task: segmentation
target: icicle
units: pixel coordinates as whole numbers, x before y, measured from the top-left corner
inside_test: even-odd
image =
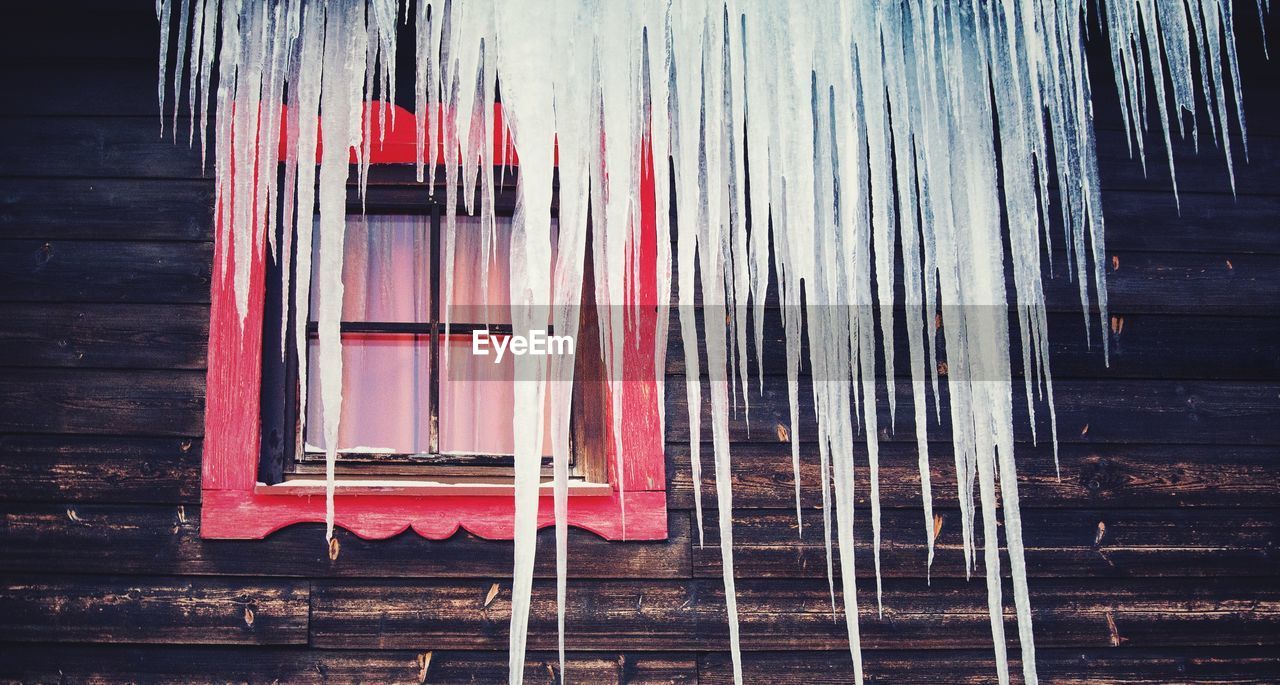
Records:
[[[671,126],[671,149],[676,185],[676,224],[677,232],[676,267],[679,322],[686,372],[685,380],[690,436],[690,457],[696,521],[700,546],[704,544],[701,486],[701,364],[699,356],[695,306],[695,265],[698,235],[698,208],[701,196],[698,173],[701,109],[701,40],[702,22],[687,10],[674,14],[666,32],[667,50],[672,57],[670,110]],[[696,60],[690,51],[696,51]]]
[[[172,111],[171,134],[175,143],[177,138],[177,119],[181,100],[180,96],[184,66],[188,46],[190,42],[187,38],[191,19],[190,4],[191,0],[177,0],[179,4],[179,22],[176,60],[174,64],[174,76],[172,84]],[[163,69],[165,63],[163,57],[161,64]],[[167,45],[165,49],[167,54]]]
[[[1103,215],[1084,34],[1087,3],[875,1],[864,7],[828,0],[798,6],[760,0],[650,0],[629,4],[557,0],[550,6],[487,0],[420,0],[413,15],[415,165],[418,180],[432,185],[442,169],[446,203],[444,259],[454,257],[458,206],[481,214],[482,277],[495,254],[495,147],[522,154],[511,243],[512,322],[517,329],[554,327],[576,335],[582,294],[594,297],[610,393],[615,474],[625,474],[621,382],[634,341],[625,340],[626,322],[641,312],[640,183],[655,183],[658,321],[652,356],[662,373],[674,285],[684,355],[696,516],[702,544],[702,412],[706,394],[734,681],[742,681],[733,562],[730,417],[741,399],[749,427],[752,392],[764,388],[763,331],[771,270],[778,275],[797,527],[804,487],[819,487],[833,613],[837,554],[855,681],[862,682],[854,559],[855,432],[866,446],[877,605],[881,609],[879,465],[881,368],[890,431],[896,420],[894,308],[903,306],[929,574],[934,551],[927,395],[941,419],[938,329],[945,343],[952,445],[966,577],[977,565],[980,536],[999,681],[1008,682],[997,531],[1003,522],[1025,682],[1037,679],[1014,458],[1011,308],[1033,441],[1040,438],[1035,406],[1044,401],[1057,464],[1057,434],[1041,258],[1050,251],[1050,180],[1056,181],[1068,261],[1091,336],[1091,307],[1107,322]],[[285,273],[282,296],[294,306],[293,347],[305,350],[310,319],[318,320],[320,393],[326,460],[326,534],[332,537],[335,459],[342,398],[341,314],[347,178],[354,149],[362,198],[378,131],[387,132],[394,108],[364,108],[371,99],[394,102],[398,20],[411,17],[401,0],[159,0],[158,106],[176,129],[185,77],[191,145],[199,126],[202,160],[208,158],[209,111],[214,112],[216,250],[245,325],[252,263],[270,251]],[[1201,103],[1234,189],[1231,109],[1248,159],[1232,5],[1225,0],[1100,0],[1127,143],[1144,164],[1153,103],[1173,179],[1173,128],[1198,146]],[[510,681],[521,682],[535,545],[541,432],[549,424],[553,454],[559,654],[564,677],[569,431],[573,363],[556,357],[548,367],[518,356],[514,431],[537,439],[517,441]],[[813,403],[819,481],[800,483],[802,402]],[[560,189],[558,242],[552,259],[551,185],[558,152]],[[504,128],[495,130],[494,101],[502,78]],[[758,387],[749,387],[749,340],[754,337]],[[444,271],[445,330],[455,283]],[[799,394],[801,369],[812,375],[812,393]],[[586,252],[589,207],[593,250]],[[658,413],[666,424],[659,376]],[[284,162],[284,187],[273,171]]]
[[[165,97],[168,74],[168,62],[170,51],[171,31],[172,0],[156,0],[156,14],[160,29],[157,87],[158,106],[162,115],[160,119],[161,135],[163,131],[165,107]],[[181,64],[179,63],[175,82],[179,80]],[[178,43],[185,42],[185,36],[179,34]]]
[[[592,108],[589,100],[575,96],[590,83],[595,43],[584,29],[591,24],[592,16],[574,0],[559,0],[555,7],[556,22],[555,31],[563,40],[563,50],[556,52],[559,62],[552,72],[558,75],[553,84],[555,129],[558,133],[558,160],[560,191],[559,235],[552,293],[554,304],[552,325],[577,340],[586,253],[589,159],[589,146]],[[569,438],[574,364],[572,357],[556,356],[551,359],[556,545],[558,655],[561,683],[565,681],[565,606],[567,594],[567,531]],[[492,179],[492,169],[485,166],[486,178]],[[484,149],[493,150],[491,135]]]
[[[517,184],[517,205],[512,223],[511,306],[513,330],[522,331],[547,328],[547,304],[551,302],[551,268],[550,215],[555,137],[554,90],[541,79],[552,71],[551,53],[539,42],[554,34],[551,14],[535,4],[513,3],[496,7],[497,38],[494,42],[499,72],[505,75],[503,91],[507,123],[521,156],[521,171]],[[546,390],[546,366],[538,357],[516,356],[514,435],[529,437],[515,442],[515,550],[510,637],[509,680],[514,685],[522,682],[536,536],[539,477],[544,423],[541,416]]]
[[[342,363],[340,330],[343,296],[342,269],[346,228],[346,186],[349,170],[350,148],[359,146],[365,43],[365,34],[358,30],[363,19],[362,8],[356,5],[337,5],[326,8],[325,40],[319,114],[324,118],[324,143],[319,172],[319,300],[318,327],[320,384],[326,456],[326,535],[332,539],[334,523],[334,485],[336,454],[342,402]]]
[[[298,80],[295,84],[298,95],[297,102],[298,132],[296,154],[292,155],[290,166],[296,166],[296,186],[297,208],[293,231],[296,236],[297,258],[294,273],[294,348],[299,354],[306,349],[310,315],[315,197],[316,162],[320,106],[321,70],[300,68]],[[324,55],[325,36],[324,9],[322,5],[308,4],[302,12],[300,35],[299,65],[316,64]],[[298,392],[299,408],[298,413],[301,431],[307,414],[307,392]],[[308,364],[298,363],[299,388],[308,388]]]

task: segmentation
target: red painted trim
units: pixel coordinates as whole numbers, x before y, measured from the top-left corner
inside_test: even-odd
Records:
[[[381,539],[396,535],[409,528],[430,539],[446,539],[462,528],[480,537],[492,539],[511,539],[515,500],[507,496],[339,496],[335,508],[335,524],[365,539]],[[325,520],[324,496],[263,495],[237,490],[204,491],[201,517],[203,538],[261,538],[288,525],[303,522],[320,523]],[[665,493],[661,491],[638,491],[625,494],[627,515],[625,540],[658,540],[667,538]],[[619,498],[616,492],[611,497],[589,496],[570,498],[569,525],[589,530],[607,539],[624,539],[619,508]],[[538,527],[544,527],[554,524],[552,496],[540,497]]]
[[[215,249],[212,287],[202,491],[202,538],[258,539],[293,523],[324,521],[324,497],[255,493],[260,435],[261,329],[265,291],[266,258],[263,246],[255,245],[251,256],[248,325],[242,331],[236,308],[232,277],[235,256],[229,250]],[[632,342],[624,352],[624,497],[619,494],[610,454],[612,495],[570,497],[569,523],[609,539],[650,540],[667,538],[664,450],[658,417],[656,374],[652,354],[656,325],[656,226],[652,156],[646,149],[642,162],[641,207],[642,234],[640,252],[643,267],[639,283],[631,285],[640,304],[627,319],[627,340]],[[363,496],[338,493],[335,499],[335,524],[365,539],[382,539],[412,528],[426,538],[443,539],[463,528],[483,538],[510,539],[513,535],[514,499],[510,496]],[[370,164],[406,164],[415,162],[416,132],[413,114],[396,106],[395,120],[382,132],[382,103],[369,103],[365,114],[378,113],[371,123]],[[503,150],[501,108],[495,107],[495,161],[516,165],[515,149]],[[227,196],[215,211],[218,242],[225,240],[221,218],[237,199]],[[539,527],[553,524],[551,496],[540,498]],[[621,513],[625,499],[626,530]]]
[[[366,102],[364,117],[373,117],[370,122],[370,152],[372,164],[416,164],[416,120],[413,113],[398,106],[387,107],[386,102]],[[518,166],[519,160],[514,146],[503,136],[504,118],[501,104],[494,104],[494,134],[492,164]],[[279,159],[287,157],[287,138],[282,135],[280,139]],[[442,162],[446,156],[442,139],[437,145],[437,159]],[[282,131],[287,122],[287,108],[281,107]],[[317,161],[321,158],[323,150],[322,142],[318,142],[316,149]],[[359,163],[357,152],[354,148],[351,155],[351,164]],[[558,164],[558,148],[553,154],[553,164]],[[383,125],[384,117],[388,126],[384,132]]]

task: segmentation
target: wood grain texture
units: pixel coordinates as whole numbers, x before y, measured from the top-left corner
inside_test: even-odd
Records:
[[[44,576],[17,576],[0,578],[0,632],[9,640],[176,644],[306,644],[309,587],[305,582],[249,579],[227,580],[150,577],[135,579],[106,577]]]
[[[0,137],[0,176],[101,177],[135,177],[165,179],[198,179],[203,177],[199,146],[175,145],[169,136],[159,136],[159,121],[151,117],[104,117],[70,116],[53,118],[37,117],[10,117],[5,135]],[[1144,173],[1142,162],[1129,156],[1121,130],[1099,130],[1097,136],[1098,158],[1103,190],[1147,190],[1167,192],[1170,188],[1167,164],[1153,154]],[[1173,141],[1179,186],[1201,192],[1232,193],[1223,156],[1209,148],[1197,156],[1190,141]],[[1272,180],[1280,166],[1280,136],[1255,135],[1249,139],[1251,160],[1236,166],[1236,188],[1239,193],[1251,195],[1280,195]],[[180,130],[187,131],[186,117],[178,119]]]
[[[1065,444],[1060,452],[1060,479],[1050,446],[1018,446],[1019,491],[1025,506],[1054,509],[1160,507],[1275,507],[1280,500],[1280,455],[1275,448],[1222,445],[1151,445]],[[794,510],[794,495],[790,445],[776,442],[733,445],[731,452],[735,465],[732,484],[736,509],[775,508]],[[920,508],[920,485],[915,444],[899,442],[881,445],[881,500],[884,507]],[[958,507],[951,444],[931,443],[930,461],[935,507]],[[671,444],[668,457],[673,464],[669,495],[672,507],[693,509],[693,492],[687,444]],[[801,444],[801,483],[819,483],[817,444]],[[863,450],[856,450],[855,500],[858,506],[868,506],[869,483]],[[821,506],[820,492],[815,486],[802,489],[802,501],[806,507]],[[704,472],[702,491],[708,505],[715,489],[711,474]],[[703,454],[710,454],[710,443],[702,444]]]
[[[0,504],[0,571],[31,572],[52,568],[92,568],[95,573],[140,574],[289,576],[294,577],[456,578],[487,577],[497,582],[510,576],[513,550],[511,541],[491,541],[460,531],[447,540],[428,540],[410,531],[385,540],[365,540],[342,530],[336,532],[336,549],[326,543],[323,524],[303,524],[286,527],[262,540],[215,541],[201,538],[200,506],[57,504]],[[671,514],[667,540],[615,544],[585,530],[571,529],[568,571],[575,578],[680,578],[692,575],[689,521],[683,511]],[[539,532],[537,576],[555,578],[554,530],[545,528]]]
[[[1109,360],[1101,352],[1101,334],[1096,317],[1086,323],[1079,312],[1049,314],[1050,368],[1055,379],[1094,378],[1150,378],[1269,380],[1280,379],[1280,318],[1137,313],[1113,308],[1106,335],[1110,348]],[[781,383],[786,374],[786,346],[780,311],[766,311],[761,348],[757,348],[753,337],[749,334],[746,363],[753,383],[761,370],[771,384]],[[894,349],[896,378],[910,378],[910,353],[905,312],[895,315]],[[685,375],[686,367],[677,314],[672,317],[671,330],[675,333],[669,341],[666,369],[669,375]],[[1021,342],[1016,338],[1011,343],[1012,366],[1008,378],[1023,379]],[[947,363],[946,341],[940,329],[936,341],[938,363]],[[801,359],[807,359],[809,340],[802,339]],[[699,338],[699,358],[705,362],[705,342]],[[1221,354],[1224,342],[1229,340],[1232,355]],[[800,375],[812,375],[808,366],[801,366]]]
[[[0,225],[6,238],[109,240],[151,240],[212,241],[212,228],[213,180],[159,182],[124,179],[80,178],[54,179],[4,178],[0,182]]]
[[[7,323],[0,331],[0,356],[9,366],[22,367],[122,368],[127,369],[205,369],[208,335],[208,308],[202,305],[35,304],[0,304],[0,318]]]
[[[165,437],[134,437],[0,434],[0,479],[5,485],[0,491],[0,500],[15,501],[191,503],[199,501],[199,478],[201,441],[197,439]]]
[[[331,682],[484,683],[505,681],[511,546],[461,533],[439,542],[408,533],[373,542],[340,530],[332,559],[319,524],[293,525],[256,542],[202,540],[201,457],[212,259],[212,177],[195,149],[161,136],[155,101],[156,24],[151,0],[72,1],[0,9],[0,255],[0,682]],[[1146,172],[1124,145],[1104,39],[1090,40],[1107,232],[1111,365],[1102,364],[1096,319],[1087,347],[1074,283],[1059,277],[1047,283],[1061,445],[1061,479],[1040,422],[1038,447],[1023,430],[1017,452],[1041,677],[1045,682],[1107,685],[1197,682],[1280,683],[1275,511],[1280,511],[1280,294],[1279,83],[1262,53],[1255,13],[1248,6],[1236,13],[1250,129],[1250,163],[1237,157],[1237,196],[1231,194],[1222,153],[1202,137],[1200,155],[1175,142],[1180,195],[1175,205],[1159,135],[1148,136]],[[598,683],[730,683],[710,470],[704,479],[707,548],[697,545],[680,349],[668,357],[666,460],[669,539],[655,543],[610,543],[578,530],[570,534],[569,681]],[[832,617],[822,544],[817,452],[810,412],[790,427],[781,376],[780,328],[766,319],[766,395],[752,398],[750,436],[740,412],[733,424],[735,539],[748,683],[849,683],[850,662],[841,621]],[[938,554],[927,586],[910,394],[900,385],[895,432],[881,390],[885,618],[873,612],[864,447],[856,446],[856,569],[869,682],[986,683],[995,677],[983,582],[962,580],[952,459],[945,428],[930,426],[935,505],[942,518]],[[554,592],[549,530],[540,534],[528,682],[555,683]],[[375,201],[400,209],[421,201],[424,190],[404,186],[412,170],[390,169],[372,179]],[[779,422],[799,440],[805,537],[797,540],[789,443],[776,442]],[[1056,215],[1051,234],[1060,271],[1062,238]],[[1270,34],[1280,36],[1280,13],[1271,13]]]
[[[11,369],[0,380],[0,425],[10,432],[158,436],[200,436],[203,430],[204,373],[197,371],[116,371],[52,369]]]
[[[1269,683],[1280,677],[1280,660],[1264,648],[1113,649],[1037,649],[1037,667],[1041,681],[1064,685],[1163,685],[1176,682]],[[931,685],[942,680],[959,685],[990,683],[996,666],[989,650],[947,651],[876,651],[863,654],[869,682]],[[826,685],[847,682],[852,663],[847,653],[816,652],[774,652],[744,654],[744,679],[750,682],[764,682],[782,685]],[[699,663],[700,682],[713,685],[733,683],[728,653],[716,653],[703,656]],[[1021,673],[1016,649],[1010,653],[1010,673]]]
[[[1087,579],[1040,579],[1030,585],[1038,646],[1107,647],[1117,638],[1132,647],[1174,646],[1280,645],[1280,591],[1270,579],[1147,579],[1135,580]],[[410,581],[386,581],[377,583],[316,581],[312,587],[311,644],[318,647],[405,648],[425,642],[449,649],[503,649],[506,645],[510,595],[509,584],[501,583],[495,600],[484,602],[491,583],[477,581],[424,585]],[[570,585],[566,609],[567,639],[579,649],[621,648],[727,650],[727,628],[720,580],[629,582],[583,581]],[[937,578],[928,586],[918,578],[884,580],[885,617],[877,619],[874,590],[864,586],[859,604],[863,649],[988,647],[991,641],[984,583]],[[770,580],[741,580],[737,585],[742,649],[839,649],[848,643],[843,621],[834,620],[826,581]],[[529,636],[530,648],[541,649],[555,646],[554,584],[543,582],[534,585]],[[1006,622],[1012,629],[1013,609],[1006,610]],[[1016,643],[1016,631],[1007,635]]]
[[[507,676],[507,655],[496,651],[388,650],[306,650],[273,648],[120,646],[60,645],[53,647],[41,645],[0,652],[0,679],[28,682],[114,682],[130,680],[173,685],[201,684],[218,685],[229,682],[297,683],[370,682],[393,684],[467,684],[504,682]],[[609,685],[685,685],[699,682],[697,657],[691,653],[617,652],[568,652],[565,681]],[[555,653],[530,651],[525,666],[525,682],[541,685],[559,684],[560,666]]]
[[[1164,380],[1063,380],[1053,383],[1060,443],[1271,444],[1280,443],[1280,383]],[[785,383],[766,383],[760,396],[752,396],[750,421],[744,411],[729,417],[729,435],[732,442],[777,442],[776,425],[786,426],[792,439],[806,442],[816,438],[816,423],[810,403],[801,402],[800,426],[791,426]],[[896,432],[891,425],[887,397],[881,393],[877,398],[880,435],[884,441],[915,441],[910,381],[896,382],[897,402]],[[672,377],[667,382],[667,441],[682,442],[689,440],[689,422],[683,378]],[[1013,389],[1014,438],[1020,442],[1032,442],[1029,414],[1019,383]],[[929,416],[930,439],[949,440],[950,413],[943,411],[939,423]],[[1038,435],[1048,440],[1050,426],[1047,408],[1042,403],[1035,412]],[[812,382],[801,378],[797,384],[799,397],[812,397]],[[703,404],[701,425],[709,438],[710,407]],[[944,385],[941,394],[944,408],[949,401]],[[703,381],[703,397],[708,397],[707,382]]]
[[[0,300],[22,302],[120,302],[150,304],[185,303],[208,303],[211,278],[212,243],[173,244],[169,242],[73,241],[26,240],[0,240]]]
[[[1025,556],[1031,577],[1123,578],[1206,576],[1274,577],[1280,573],[1280,558],[1271,552],[1280,536],[1275,509],[1195,509],[1149,509],[1085,510],[1023,509],[1021,518],[1027,545]],[[734,516],[735,576],[742,578],[826,578],[821,510],[804,511],[804,537],[800,536],[795,511],[737,511]],[[883,512],[881,562],[884,576],[919,577],[926,575],[927,558],[923,517],[918,509],[892,509]],[[960,510],[935,508],[933,527],[937,536],[932,578],[965,578]],[[694,575],[720,579],[722,572],[715,510],[706,510],[706,546],[693,548]],[[868,509],[857,511],[856,568],[858,577],[874,577]],[[975,533],[982,539],[980,520]]]

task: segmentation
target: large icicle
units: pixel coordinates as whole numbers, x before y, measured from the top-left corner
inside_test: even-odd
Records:
[[[632,3],[399,0],[159,0],[158,106],[175,139],[183,92],[187,99],[189,145],[199,128],[202,157],[213,111],[216,250],[243,326],[248,320],[252,266],[271,254],[285,276],[281,297],[295,309],[292,336],[285,319],[277,333],[305,360],[309,321],[318,320],[321,425],[326,451],[326,535],[333,535],[336,449],[342,398],[341,314],[347,183],[354,150],[360,191],[395,109],[365,107],[373,99],[395,102],[398,32],[411,31],[417,180],[445,185],[444,259],[454,254],[458,206],[481,215],[482,280],[496,252],[494,166],[513,144],[522,160],[510,249],[512,323],[517,330],[552,327],[576,336],[582,295],[595,302],[610,393],[615,473],[624,474],[622,395],[629,317],[640,313],[640,184],[655,183],[658,317],[654,367],[662,374],[673,286],[685,365],[692,474],[699,539],[702,543],[702,423],[709,425],[734,680],[742,681],[733,566],[731,411],[748,412],[765,385],[765,319],[781,319],[789,421],[778,434],[790,443],[798,527],[804,488],[820,488],[832,609],[836,610],[835,558],[856,682],[863,681],[854,568],[856,452],[865,448],[877,606],[881,609],[879,441],[897,418],[895,324],[903,322],[929,570],[934,554],[927,396],[932,389],[934,420],[942,419],[941,350],[946,350],[946,392],[966,575],[976,568],[981,547],[999,682],[1008,683],[998,531],[1003,524],[1025,682],[1037,680],[1014,456],[1014,401],[1026,402],[1034,441],[1047,406],[1048,438],[1057,450],[1042,260],[1051,258],[1050,211],[1061,213],[1068,275],[1076,281],[1089,336],[1091,308],[1107,323],[1103,218],[1084,37],[1089,11],[1105,29],[1128,145],[1144,162],[1153,109],[1172,178],[1174,133],[1198,146],[1201,123],[1222,150],[1234,188],[1234,128],[1247,155],[1232,5],[1229,0],[1098,0],[1002,0],[990,3],[889,0],[788,4],[762,0],[640,0]],[[560,666],[564,676],[569,434],[574,363],[557,357],[547,365],[516,357],[516,465],[510,681],[522,680],[538,513],[541,431],[551,426]],[[817,443],[818,480],[801,483],[802,439]],[[552,231],[552,180],[559,166],[559,229]],[[445,328],[454,291],[452,269],[444,270]],[[809,402],[818,421],[811,435],[799,425]],[[496,131],[494,107],[500,83],[505,128]],[[662,376],[658,377],[658,413],[665,426]],[[775,273],[777,309],[765,305]],[[800,393],[802,372],[812,378],[811,394]],[[1013,364],[1024,375],[1015,398]],[[753,351],[758,384],[748,382]]]
[[[359,148],[366,34],[363,30],[363,11],[358,5],[339,3],[326,8],[325,39],[319,115],[324,119],[324,141],[319,174],[319,292],[318,317],[319,363],[323,429],[326,452],[326,532],[332,538],[334,523],[335,464],[342,399],[342,362],[340,330],[343,296],[342,268],[346,227],[346,188],[351,148]]]

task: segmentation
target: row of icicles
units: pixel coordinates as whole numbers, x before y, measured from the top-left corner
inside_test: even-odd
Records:
[[[1101,200],[1083,36],[1090,11],[1107,34],[1129,142],[1141,151],[1153,109],[1168,148],[1171,124],[1198,137],[1197,98],[1202,98],[1211,135],[1231,159],[1230,110],[1243,141],[1244,127],[1230,0],[811,1],[701,0],[502,2],[491,0],[157,0],[161,34],[159,98],[176,134],[184,100],[189,142],[198,130],[202,153],[213,102],[218,236],[242,318],[247,310],[250,251],[268,249],[292,281],[298,328],[278,333],[304,351],[310,290],[318,288],[319,371],[327,461],[328,534],[332,536],[334,458],[341,404],[341,280],[349,154],[356,152],[362,192],[375,139],[363,103],[395,100],[397,35],[413,35],[418,181],[444,182],[448,242],[458,201],[481,216],[486,239],[494,231],[493,114],[499,74],[505,130],[520,154],[518,202],[512,234],[511,312],[516,330],[551,326],[575,336],[582,287],[595,289],[606,368],[617,383],[625,344],[621,307],[638,272],[640,149],[654,149],[658,236],[676,229],[675,245],[658,239],[658,370],[663,367],[673,282],[687,371],[693,485],[701,484],[701,409],[707,400],[734,677],[742,679],[733,571],[730,412],[749,411],[764,374],[760,356],[771,268],[783,318],[797,520],[803,487],[820,489],[832,606],[836,607],[835,554],[856,682],[863,679],[854,567],[855,441],[862,441],[869,477],[877,608],[881,606],[878,430],[895,419],[894,379],[894,309],[902,310],[929,563],[934,551],[927,417],[949,420],[967,574],[982,551],[999,681],[1009,681],[997,527],[1003,517],[1024,680],[1037,681],[1014,457],[1012,334],[1019,339],[1024,394],[1034,438],[1036,404],[1045,404],[1057,454],[1041,265],[1050,259],[1050,212],[1062,217],[1066,270],[1078,283],[1082,309],[1106,319]],[[517,357],[515,421],[516,449],[513,605],[510,632],[510,681],[521,683],[535,546],[543,398],[550,392],[561,670],[563,676],[569,392],[544,378],[573,373]],[[800,481],[801,438],[818,443],[821,482]],[[938,313],[949,367],[946,402],[938,387]],[[550,209],[558,155],[559,231],[553,259]],[[621,461],[621,392],[613,392],[613,441]],[[810,383],[800,383],[802,324],[808,328]],[[813,403],[817,433],[800,436],[801,405]],[[702,298],[706,353],[698,358],[696,290]],[[753,337],[758,379],[751,379],[747,343]],[[321,117],[326,142],[316,167]],[[702,498],[695,497],[701,544]],[[595,279],[583,282],[587,258]],[[887,422],[877,398],[887,396]]]

